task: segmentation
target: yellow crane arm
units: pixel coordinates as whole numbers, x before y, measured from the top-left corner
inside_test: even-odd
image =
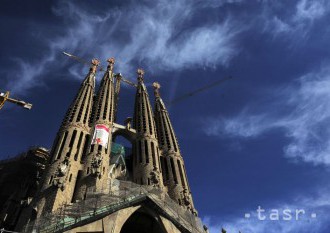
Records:
[[[136,87],[138,86],[134,83],[126,79],[122,78],[122,81],[134,87]]]
[[[8,91],[5,93],[0,93],[0,110],[2,108],[4,104],[7,100],[9,96],[9,92]]]
[[[5,93],[0,93],[0,109],[1,109],[6,101],[16,104],[26,109],[30,109],[29,110],[32,108],[32,104],[30,103],[25,102],[25,101],[14,99],[9,97],[10,92],[8,91]]]

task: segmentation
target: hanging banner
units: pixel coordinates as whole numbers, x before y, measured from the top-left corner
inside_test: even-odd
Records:
[[[109,127],[108,127],[105,125],[101,124],[97,124],[95,127],[92,143],[92,144],[96,144],[101,145],[106,148],[107,148],[108,144],[109,132]]]

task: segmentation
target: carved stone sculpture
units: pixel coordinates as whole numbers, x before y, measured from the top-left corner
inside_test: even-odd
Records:
[[[182,191],[183,201],[186,206],[189,206],[191,203],[191,199],[189,193],[187,189],[185,189]]]
[[[156,167],[155,169],[154,167],[154,170],[150,172],[151,180],[150,180],[152,185],[156,187],[157,186],[159,186],[159,182],[160,178],[159,174]]]
[[[54,185],[64,190],[65,186],[65,181],[69,170],[70,164],[70,163],[68,159],[69,158],[65,158],[59,165],[56,171],[55,172],[53,181],[53,185]]]
[[[103,159],[101,154],[99,153],[97,153],[93,158],[91,164],[91,170],[92,174],[93,174],[99,177],[100,178],[102,174],[102,168],[101,170],[102,164]]]

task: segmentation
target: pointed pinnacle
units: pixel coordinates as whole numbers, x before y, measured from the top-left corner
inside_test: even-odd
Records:
[[[145,73],[143,69],[139,68],[137,71],[138,76],[138,80],[140,81],[144,81],[143,80],[144,73]]]
[[[93,60],[92,58],[91,65],[92,63],[91,71],[94,73],[96,73],[96,70],[100,63],[100,61],[98,59],[94,58]]]
[[[107,62],[109,63],[108,67],[108,69],[109,67],[112,72],[115,62],[115,58],[112,57],[108,59]]]
[[[160,93],[159,90],[161,86],[158,82],[154,82],[152,85],[154,88],[154,93],[155,97],[160,97]]]
[[[115,58],[112,57],[108,59],[107,62],[110,64],[115,64]]]

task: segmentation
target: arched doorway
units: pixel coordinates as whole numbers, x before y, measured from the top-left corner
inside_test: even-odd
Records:
[[[135,212],[135,213],[130,216],[123,226],[120,232],[121,233],[166,233],[162,225],[162,223],[158,222],[157,219],[146,213],[138,211]]]

